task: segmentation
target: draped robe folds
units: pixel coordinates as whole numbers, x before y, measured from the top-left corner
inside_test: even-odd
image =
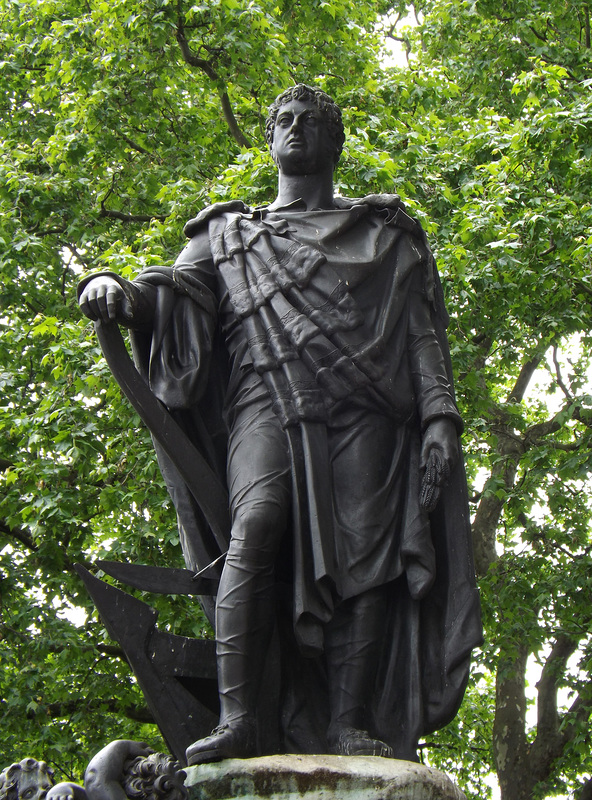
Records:
[[[121,281],[133,308],[140,309],[148,293],[157,310],[151,327],[132,331],[135,357],[156,395],[164,402],[221,476],[225,466],[225,431],[245,403],[269,402],[289,444],[293,490],[289,548],[283,548],[278,578],[292,582],[287,605],[293,623],[280,622],[283,653],[281,707],[284,752],[323,752],[328,710],[326,677],[323,665],[323,627],[331,620],[336,604],[378,586],[389,585],[389,607],[376,683],[367,716],[367,729],[392,746],[399,757],[413,758],[418,737],[447,723],[458,710],[468,678],[470,652],[481,640],[479,605],[472,561],[466,486],[462,464],[456,467],[435,511],[429,516],[419,508],[421,435],[431,420],[445,415],[463,429],[454,400],[445,330],[447,319],[435,265],[420,225],[406,214],[396,196],[373,196],[357,201],[336,199],[336,209],[306,211],[297,203],[283,208],[251,210],[238,201],[209,207],[185,227],[190,242],[172,268],[148,268],[131,284]],[[341,508],[348,485],[340,485],[338,459],[347,459],[351,433],[366,423],[366,450],[371,453],[373,419],[387,425],[393,450],[386,481],[362,498],[352,520],[345,518]],[[203,567],[219,553],[197,505],[168,457],[159,451],[159,461],[177,510],[182,543],[188,567]],[[351,462],[350,479],[364,475],[364,464]]]

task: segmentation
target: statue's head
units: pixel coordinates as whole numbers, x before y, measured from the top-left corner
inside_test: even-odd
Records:
[[[38,761],[33,758],[26,758],[21,761],[13,764],[3,770],[0,774],[0,800],[42,800],[53,785],[53,770],[43,761]]]
[[[184,784],[186,774],[181,768],[178,762],[167,754],[154,753],[146,757],[138,756],[130,761],[125,765],[121,783],[127,797],[133,800],[187,800],[188,792]]]
[[[343,122],[340,108],[328,94],[316,88],[303,84],[299,84],[279,94],[269,109],[266,124],[266,140],[273,155],[273,146],[276,123],[280,109],[293,101],[300,101],[314,104],[318,110],[328,130],[332,143],[332,151],[333,165],[337,164],[342,151],[345,138]]]

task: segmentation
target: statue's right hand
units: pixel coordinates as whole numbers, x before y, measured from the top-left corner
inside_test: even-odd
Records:
[[[123,322],[130,321],[132,317],[132,308],[122,286],[114,279],[108,276],[98,276],[90,281],[85,287],[80,296],[79,303],[82,312],[93,321],[97,320],[117,322]]]

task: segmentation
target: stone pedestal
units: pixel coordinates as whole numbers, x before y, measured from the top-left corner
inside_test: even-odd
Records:
[[[246,797],[250,800],[465,800],[465,796],[443,772],[411,762],[373,757],[311,756],[285,755],[246,759],[230,759],[219,763],[186,768],[190,800],[227,800]]]

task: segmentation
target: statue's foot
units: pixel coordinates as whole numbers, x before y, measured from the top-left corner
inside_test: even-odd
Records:
[[[376,756],[390,758],[394,757],[393,749],[389,745],[382,741],[374,738],[366,731],[351,727],[344,727],[331,728],[328,734],[328,739],[331,751],[333,754],[345,756]]]
[[[214,729],[210,735],[197,741],[188,747],[186,751],[186,757],[188,766],[218,761],[230,758],[250,758],[257,755],[256,730],[256,725],[253,719],[249,717],[243,717],[220,725]]]

